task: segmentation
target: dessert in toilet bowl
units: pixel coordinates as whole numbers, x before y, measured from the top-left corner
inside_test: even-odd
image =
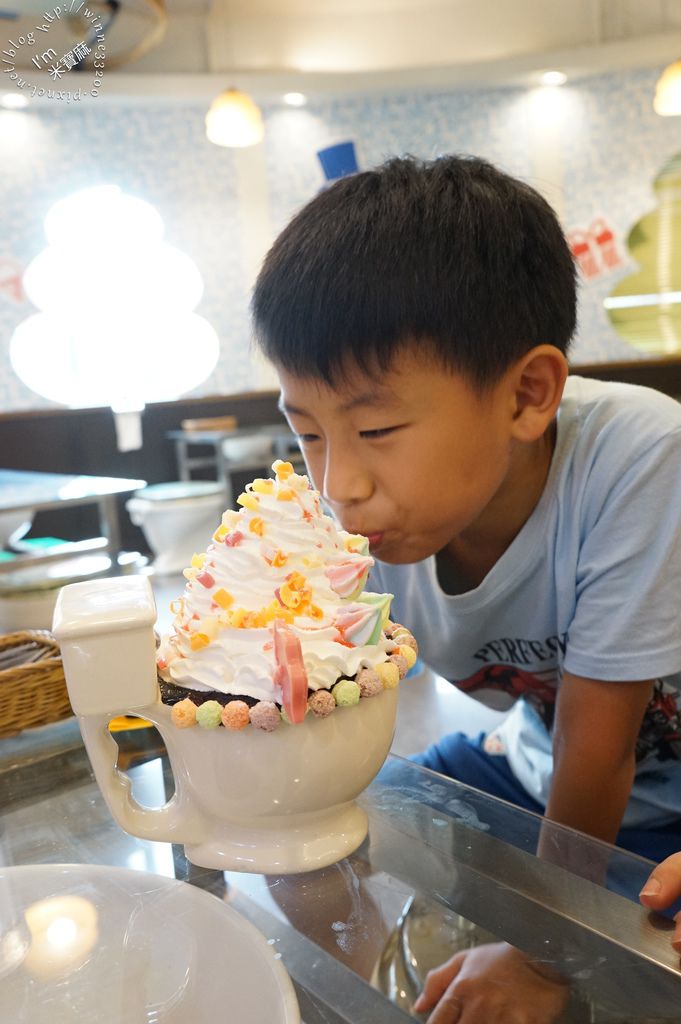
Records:
[[[397,685],[417,659],[416,642],[407,629],[389,620],[391,595],[368,593],[364,589],[373,562],[365,538],[342,531],[323,511],[320,496],[305,476],[295,473],[289,463],[276,461],[272,478],[254,480],[238,498],[239,510],[225,512],[204,553],[197,553],[184,574],[187,580],[184,592],[173,604],[173,629],[162,638],[156,655],[162,701],[172,706],[172,723],[179,728],[223,728],[228,732],[249,728],[267,731],[300,725],[308,714],[319,717],[342,712]]]

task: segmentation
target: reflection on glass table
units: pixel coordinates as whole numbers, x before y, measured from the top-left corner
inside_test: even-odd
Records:
[[[507,941],[541,964],[559,971],[570,983],[570,999],[559,1020],[636,1024],[681,1020],[681,974],[678,957],[670,946],[671,921],[640,908],[636,897],[650,869],[649,862],[554,825],[551,845],[563,867],[535,856],[542,819],[393,756],[360,799],[370,818],[369,837],[352,856],[322,871],[280,877],[209,871],[187,863],[180,847],[127,837],[112,820],[92,778],[87,758],[75,730],[42,756],[36,751],[17,771],[0,770],[0,864],[75,863],[116,865],[182,879],[215,895],[254,924],[278,952],[293,981],[305,1024],[368,1024],[414,1020],[410,1008],[427,970],[456,950],[488,941]],[[119,734],[119,765],[129,771],[136,798],[150,806],[162,805],[173,791],[172,771],[153,729]],[[247,778],[226,783],[248,785]]]
[[[93,504],[97,505],[102,537],[56,546],[47,554],[26,554],[0,566],[0,572],[12,572],[22,566],[33,568],[72,556],[92,558],[94,553],[102,552],[114,565],[121,551],[120,528],[116,496],[132,492],[146,485],[144,480],[49,473],[0,469],[0,516],[9,516],[15,513],[26,512],[29,519],[38,511]]]

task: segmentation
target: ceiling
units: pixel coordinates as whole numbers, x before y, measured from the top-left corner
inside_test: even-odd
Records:
[[[205,47],[205,65],[190,70],[291,71],[334,74],[392,72],[400,69],[454,65],[468,66],[483,62],[506,61],[566,49],[607,47],[656,35],[675,34],[677,47],[681,39],[681,2],[675,0],[424,0],[168,0],[171,15],[166,43],[145,59],[144,68],[160,71],[183,59],[182,52],[198,28]]]
[[[128,91],[128,79],[144,76],[150,91],[166,89],[171,77],[189,92],[212,90],[214,77],[261,94],[294,87],[309,93],[374,88],[406,88],[491,84],[530,84],[546,68],[559,68],[573,78],[602,71],[664,64],[681,55],[681,2],[677,0],[165,0],[168,16],[162,40],[137,60],[125,59],[114,69],[116,53],[140,52],[135,44],[158,22],[152,7],[163,0],[121,0],[121,11],[105,35],[110,68],[106,91]],[[19,16],[0,23],[0,37],[31,27],[53,0],[0,0],[0,9]],[[90,8],[105,10],[100,0]]]

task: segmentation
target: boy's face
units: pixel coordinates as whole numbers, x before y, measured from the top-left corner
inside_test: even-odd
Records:
[[[369,536],[372,553],[389,564],[415,562],[439,551],[469,530],[477,531],[492,516],[504,515],[502,486],[510,470],[513,448],[512,427],[514,403],[506,377],[482,396],[477,394],[462,375],[447,370],[412,347],[404,346],[392,362],[390,371],[372,379],[358,370],[335,389],[315,379],[298,377],[280,369],[283,409],[300,442],[312,480],[345,530]]]

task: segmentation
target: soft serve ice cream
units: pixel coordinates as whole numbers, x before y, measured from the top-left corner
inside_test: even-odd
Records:
[[[281,723],[300,724],[308,712],[320,717],[396,686],[416,660],[416,643],[409,632],[388,619],[392,595],[367,593],[363,590],[373,561],[365,538],[339,530],[332,519],[323,513],[319,493],[312,489],[306,476],[296,474],[289,462],[276,461],[273,478],[254,480],[238,498],[239,511],[226,511],[205,553],[196,555],[186,572],[185,594],[171,606],[175,614],[172,631],[160,641],[157,661],[163,701],[173,705],[172,716],[176,726],[239,729],[249,725],[270,731]]]

